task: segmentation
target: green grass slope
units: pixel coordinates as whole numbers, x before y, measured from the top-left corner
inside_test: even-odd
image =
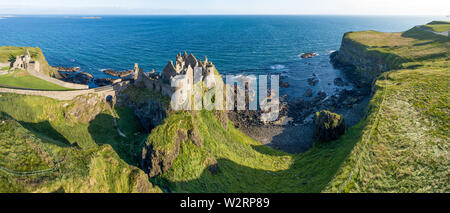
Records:
[[[20,88],[40,90],[57,91],[63,91],[70,90],[70,89],[54,84],[38,78],[30,75],[29,73],[24,70],[14,70],[16,71],[12,71],[9,73],[4,75],[0,75],[0,87],[13,88]]]
[[[435,32],[446,32],[450,30],[450,22],[446,21],[434,21],[423,26]]]
[[[224,128],[214,112],[209,111],[193,112],[178,112],[170,115],[163,125],[157,127],[148,138],[147,144],[152,145],[153,149],[165,153],[164,159],[171,158],[173,152],[177,152],[177,157],[173,160],[171,168],[161,175],[151,180],[156,184],[171,192],[260,192],[264,193],[271,192],[321,192],[326,186],[358,140],[362,125],[360,124],[351,129],[347,134],[339,140],[331,143],[316,143],[313,148],[304,154],[293,155],[272,149],[252,139],[241,132],[230,123]],[[176,135],[195,131],[197,129],[203,145],[197,147],[189,136],[178,145]],[[217,164],[218,172],[214,173],[207,168]]]
[[[79,107],[86,104],[82,98],[64,102],[42,97],[17,95],[13,94],[0,94],[0,144],[1,148],[0,161],[0,192],[160,192],[159,188],[153,186],[148,180],[148,176],[141,170],[137,168],[137,153],[147,135],[140,133],[140,124],[136,119],[126,120],[130,123],[127,128],[123,128],[126,138],[120,137],[114,127],[113,120],[105,102],[100,102],[90,111]],[[101,112],[92,121],[88,122],[82,116],[78,121],[69,113],[75,109],[79,112],[88,114],[97,110]],[[133,112],[127,108],[119,108],[113,111],[121,117],[134,118]],[[119,124],[123,123],[120,118]]]

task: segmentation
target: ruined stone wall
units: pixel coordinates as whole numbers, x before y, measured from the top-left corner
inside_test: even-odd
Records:
[[[31,68],[26,70],[33,76],[52,83],[57,85],[71,89],[88,89],[89,87],[88,85],[76,84],[63,81],[53,78],[47,75],[41,73],[39,69],[39,63],[33,65],[35,66],[30,66],[30,67]]]
[[[0,63],[0,68],[6,67],[10,67],[11,65],[11,63],[10,62],[6,62],[4,63]]]
[[[145,76],[141,79],[141,81],[147,89],[152,90],[150,91],[160,92],[165,95],[171,96],[174,91],[174,90],[171,86],[171,85],[165,83],[160,79],[150,79],[149,77]]]

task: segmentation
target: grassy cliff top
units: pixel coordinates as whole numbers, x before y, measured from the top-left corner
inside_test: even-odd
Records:
[[[26,49],[28,49],[31,55],[32,60],[37,61],[40,63],[40,69],[43,74],[47,75],[52,74],[50,73],[54,71],[53,70],[49,65],[42,51],[39,47],[25,47],[5,46],[0,46],[0,63],[14,62],[17,55],[18,56],[22,55],[25,53]]]
[[[0,87],[24,88],[28,89],[45,90],[54,90],[58,91],[63,90],[71,90],[69,89],[46,81],[30,75],[27,71],[23,70],[11,70],[7,67],[2,67],[0,71],[9,71],[9,74],[0,75]],[[45,75],[49,75],[55,71],[48,63],[45,58],[41,49],[37,47],[22,47],[4,46],[0,46],[0,63],[11,63],[15,61],[16,57],[24,54],[27,49],[28,49],[30,53],[33,61],[39,61],[40,68],[40,72]]]
[[[44,56],[43,55],[42,50],[38,47],[25,47],[5,46],[0,46],[0,63],[11,62],[13,62],[17,56],[23,55],[27,49],[29,50],[32,60],[40,61]]]
[[[450,30],[450,22],[446,21],[434,21],[424,25],[424,26],[436,32],[446,32]]]
[[[450,74],[450,41],[448,36],[432,32],[423,26],[417,26],[403,33],[384,33],[372,31],[356,32],[347,33],[344,39],[349,39],[362,45],[365,51],[372,50],[373,54],[389,53],[405,59],[399,69],[387,72],[378,77],[374,87],[375,93],[369,106],[370,112],[365,122],[367,122],[359,140],[355,145],[348,157],[327,187],[326,191],[369,192],[449,192],[449,165],[450,136],[449,132],[450,124],[450,94],[448,89]],[[428,25],[443,29],[448,29],[447,22],[433,22]]]
[[[372,31],[351,32],[345,34],[344,38],[358,43],[364,46],[368,50],[375,50],[381,52],[394,54],[408,61],[421,61],[427,59],[441,58],[449,56],[450,42],[450,37],[433,32],[421,26],[417,26],[405,32],[393,33],[387,33]],[[428,25],[441,29],[447,29],[449,24],[440,24],[443,22],[431,22],[437,24]]]

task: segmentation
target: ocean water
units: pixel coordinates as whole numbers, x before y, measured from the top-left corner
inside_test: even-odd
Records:
[[[438,19],[447,19],[443,17],[381,16],[106,16],[102,19],[83,19],[79,16],[21,16],[0,19],[0,46],[8,45],[21,46],[38,46],[42,49],[51,66],[76,66],[98,78],[109,77],[101,72],[109,68],[117,70],[132,69],[134,63],[138,63],[146,71],[153,69],[160,73],[169,60],[173,60],[178,52],[185,51],[191,52],[198,58],[208,57],[216,66],[221,74],[281,74],[291,86],[283,91],[294,97],[301,97],[306,89],[312,87],[307,84],[307,79],[314,74],[321,80],[317,86],[311,88],[315,91],[321,90],[328,91],[334,89],[333,80],[342,75],[340,71],[333,69],[329,62],[329,54],[339,48],[343,34],[348,31],[373,30],[388,32],[404,31],[416,25],[422,24]],[[300,53],[314,52],[320,55],[311,59],[300,59]]]

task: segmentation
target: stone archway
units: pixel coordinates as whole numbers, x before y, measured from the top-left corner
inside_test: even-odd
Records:
[[[106,98],[107,103],[108,102],[112,102],[113,100],[113,96],[111,95],[107,95]]]

